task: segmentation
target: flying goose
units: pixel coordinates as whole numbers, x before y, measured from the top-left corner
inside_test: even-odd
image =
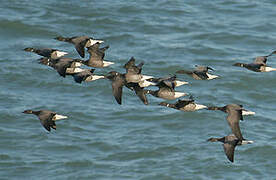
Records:
[[[208,70],[210,70],[214,71],[215,70],[208,66],[197,66],[197,64],[195,70],[191,71],[187,70],[179,70],[175,72],[181,74],[186,74],[192,76],[194,79],[199,80],[209,80],[214,79],[219,77],[220,76],[210,74],[209,75]]]
[[[226,118],[231,129],[233,134],[240,140],[244,140],[244,139],[240,130],[239,123],[240,120],[243,120],[243,110],[244,110],[242,105],[234,104],[228,104],[228,105],[221,107],[208,107],[208,110],[220,110],[228,114],[227,118]],[[254,114],[253,112],[249,114]],[[248,112],[252,112],[250,111],[245,111]]]
[[[56,49],[52,49],[48,48],[41,49],[28,47],[29,48],[25,48],[24,51],[31,52],[35,53],[41,56],[43,56],[47,58],[49,58],[56,59],[61,57],[67,54],[68,54],[68,53],[60,51]]]
[[[53,38],[59,41],[67,42],[73,44],[74,44],[75,48],[80,56],[83,58],[85,57],[85,48],[87,48],[95,44],[96,43],[102,43],[105,41],[94,39],[91,37],[86,36],[82,36],[66,37],[59,36],[55,38]]]
[[[111,71],[104,77],[112,81],[112,92],[118,104],[122,105],[122,96],[123,86],[125,86],[130,89],[135,91],[136,94],[140,99],[143,103],[147,105],[148,103],[145,93],[142,87],[140,87],[138,83],[127,83],[125,78],[125,74],[121,74],[121,73],[115,71]]]
[[[146,80],[152,84],[149,85],[152,85],[157,86],[157,85],[160,81],[169,79],[172,77],[170,76],[171,77],[156,78],[151,78]],[[174,87],[178,87],[184,85],[189,84],[188,82],[182,81],[176,79],[172,81],[172,83]]]
[[[33,114],[37,116],[39,118],[42,125],[47,131],[51,131],[51,127],[52,128],[56,130],[56,126],[55,121],[60,119],[64,119],[68,117],[67,116],[59,115],[55,112],[47,110],[42,110],[36,111],[30,110],[26,110],[22,112],[26,114]]]
[[[42,64],[49,66],[53,68],[58,72],[60,76],[65,77],[67,76],[65,75],[71,75],[80,72],[84,71],[84,69],[79,68],[81,65],[81,61],[77,59],[67,58],[62,57],[62,58],[55,59],[43,58],[39,59],[39,63]]]
[[[274,55],[272,54],[276,54],[276,51],[273,51],[273,52],[266,56],[259,56],[254,59],[254,62],[248,64],[246,63],[239,63],[239,62],[232,65],[234,66],[243,67],[248,69],[249,70],[256,72],[267,72],[276,71],[276,68],[273,68],[266,65],[267,59],[268,57]]]
[[[184,99],[180,100],[180,99],[174,104],[172,104],[164,102],[159,103],[159,105],[168,107],[173,108],[178,110],[187,111],[194,111],[202,109],[207,108],[207,106],[199,104],[196,104],[194,101],[193,97],[191,95],[189,99]]]
[[[159,89],[155,91],[151,90],[145,90],[145,93],[150,94],[156,97],[162,98],[167,100],[171,100],[187,95],[186,93],[180,92],[176,92],[175,89],[175,83],[174,83],[176,76],[173,76],[167,79],[163,79],[158,82],[157,85],[159,88]]]
[[[224,151],[228,159],[232,162],[234,162],[234,154],[235,148],[237,145],[252,144],[253,142],[254,141],[242,140],[241,140],[234,135],[235,134],[230,134],[230,135],[220,138],[210,138],[206,141],[214,142],[218,142],[217,141],[224,143],[223,144]]]
[[[80,60],[82,63],[83,64],[87,66],[99,68],[103,68],[115,63],[107,61],[104,61],[105,52],[109,47],[110,46],[106,46],[102,48],[99,48],[100,44],[100,43],[96,42],[98,43],[93,44],[93,45],[88,47],[87,50],[90,55],[89,59],[87,60]]]
[[[105,78],[105,76],[99,75],[95,75],[92,73],[96,70],[94,69],[84,69],[83,71],[75,73],[72,75],[75,81],[75,82],[80,83],[84,81],[85,82],[93,81],[99,79]]]
[[[146,87],[150,85],[152,85],[152,83],[148,82],[147,79],[152,78],[154,77],[152,76],[141,75],[142,69],[143,64],[144,66],[144,62],[142,62],[137,66],[135,65],[135,61],[134,57],[130,57],[132,58],[124,65],[124,67],[126,70],[125,76],[127,83],[138,83],[140,87]]]

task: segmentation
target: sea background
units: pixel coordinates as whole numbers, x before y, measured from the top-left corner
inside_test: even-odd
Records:
[[[231,0],[197,1],[164,0],[156,1],[130,1],[50,0],[45,1],[39,0],[1,0],[0,7],[0,147],[0,179],[114,179],[118,180],[131,179],[147,180],[212,179],[276,179],[276,89],[276,72],[257,73],[231,65],[236,62],[250,63],[254,57],[268,54],[276,49],[276,1],[270,0],[256,1],[247,0],[235,1]],[[223,112],[203,110],[195,112],[183,112],[157,105],[164,100],[148,96],[150,104],[146,106],[128,89],[124,89],[122,106],[118,105],[112,95],[111,83],[106,79],[77,85],[70,76],[62,78],[52,69],[37,63],[38,55],[23,51],[25,47],[54,48],[70,52],[66,57],[80,58],[72,45],[54,40],[58,35],[67,36],[85,35],[105,40],[105,45],[111,45],[106,52],[105,58],[116,63],[106,69],[97,69],[95,73],[104,74],[112,70],[124,72],[123,66],[133,55],[138,63],[144,61],[143,74],[159,77],[170,75],[181,69],[192,69],[196,65],[207,65],[216,70],[210,73],[221,76],[218,80],[206,81],[195,80],[185,75],[176,75],[181,80],[187,81],[191,84],[176,88],[176,90],[192,94],[198,104],[222,106],[232,103],[242,104],[245,108],[257,113],[253,116],[246,116],[240,124],[244,137],[256,143],[237,147],[235,153],[235,163],[227,161],[221,144],[206,142],[209,137],[223,137],[231,132]],[[37,117],[20,113],[26,109],[48,109],[68,116],[68,119],[57,122],[57,130],[49,133],[41,126]],[[269,66],[276,67],[276,56],[271,56],[268,61]]]

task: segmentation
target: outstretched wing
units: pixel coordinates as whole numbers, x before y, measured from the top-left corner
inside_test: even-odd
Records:
[[[121,104],[122,102],[122,93],[124,82],[120,79],[114,79],[116,80],[112,81],[112,89],[113,95],[115,98],[118,104]]]
[[[227,120],[229,125],[231,129],[233,134],[240,140],[243,140],[244,139],[241,132],[239,124],[239,121],[243,119],[242,114],[242,110],[233,110],[228,113]]]
[[[235,145],[234,145],[230,143],[224,143],[223,145],[224,151],[228,159],[232,162],[234,162],[234,155]]]
[[[90,55],[89,61],[103,61],[104,55],[105,55],[104,51],[102,51],[99,49],[100,43],[95,43],[95,44],[89,47],[88,48],[88,52]]]
[[[57,113],[50,112],[46,112],[38,116],[40,120],[40,122],[45,129],[49,131],[51,131],[50,127],[53,127],[55,129],[56,126],[54,121],[52,120],[53,118],[56,114]]]

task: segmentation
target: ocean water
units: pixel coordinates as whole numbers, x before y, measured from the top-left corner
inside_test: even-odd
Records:
[[[257,73],[231,65],[236,62],[251,62],[254,57],[268,54],[276,49],[276,2],[272,0],[256,1],[247,0],[235,1],[231,0],[197,1],[164,0],[156,1],[112,1],[34,0],[1,0],[0,5],[0,90],[0,179],[137,179],[141,180],[217,179],[276,179],[276,134],[275,130],[276,120],[275,112],[276,108],[276,72]],[[76,85],[71,77],[62,78],[52,69],[37,63],[38,55],[22,51],[25,47],[55,48],[70,52],[66,57],[79,58],[73,46],[53,39],[58,35],[67,36],[87,35],[105,40],[105,45],[110,45],[105,58],[116,63],[110,67],[96,70],[95,73],[103,74],[113,70],[124,72],[123,66],[133,55],[138,63],[145,61],[143,73],[160,77],[170,75],[181,69],[192,69],[196,65],[207,65],[216,70],[212,73],[221,77],[211,81],[199,81],[185,75],[176,75],[180,79],[191,84],[176,88],[178,91],[190,93],[198,103],[210,106],[222,106],[232,103],[242,104],[246,108],[257,113],[253,116],[246,116],[240,124],[244,137],[256,142],[253,144],[236,147],[234,164],[228,161],[220,143],[210,143],[205,141],[211,137],[222,137],[230,133],[225,114],[221,112],[203,110],[195,112],[184,112],[159,106],[163,100],[148,95],[150,104],[146,106],[129,90],[125,88],[123,94],[123,105],[118,105],[112,95],[111,83],[105,79]],[[68,116],[68,119],[57,122],[57,130],[49,133],[44,130],[36,116],[21,114],[24,109],[48,109]],[[276,67],[276,56],[271,56],[268,61],[269,66]]]

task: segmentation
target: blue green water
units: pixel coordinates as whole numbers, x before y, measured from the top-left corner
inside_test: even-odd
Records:
[[[275,129],[276,119],[275,115],[276,105],[276,72],[258,73],[232,66],[236,61],[251,62],[254,57],[268,54],[276,49],[276,2],[271,0],[257,1],[244,0],[240,1],[170,1],[166,0],[156,1],[91,1],[55,0],[41,1],[13,0],[7,1],[1,0],[0,5],[0,154],[0,179],[146,179],[276,179],[276,136]],[[211,81],[198,81],[184,75],[178,75],[179,79],[191,82],[188,86],[177,87],[178,91],[191,93],[199,104],[221,106],[232,103],[242,104],[245,108],[257,113],[253,116],[247,116],[240,124],[244,137],[255,141],[254,144],[236,147],[234,164],[228,161],[220,144],[205,142],[210,137],[222,137],[230,133],[224,113],[204,110],[193,112],[183,112],[159,106],[158,102],[164,101],[148,95],[150,104],[146,107],[129,89],[124,89],[123,105],[118,105],[112,95],[111,82],[104,80],[81,84],[74,83],[72,77],[62,78],[52,69],[37,63],[39,56],[22,51],[25,47],[56,48],[70,53],[67,57],[80,58],[72,45],[56,41],[52,38],[60,35],[65,36],[87,35],[104,40],[110,47],[106,52],[105,58],[116,63],[108,68],[95,70],[99,74],[115,70],[124,73],[123,64],[134,55],[138,63],[144,61],[143,73],[160,77],[172,74],[179,69],[190,69],[197,65],[208,65],[215,69],[213,73],[222,77]],[[68,116],[68,119],[57,122],[57,130],[49,133],[44,130],[36,116],[21,114],[24,109],[49,109]],[[268,61],[269,66],[276,67],[276,57],[271,56]]]

